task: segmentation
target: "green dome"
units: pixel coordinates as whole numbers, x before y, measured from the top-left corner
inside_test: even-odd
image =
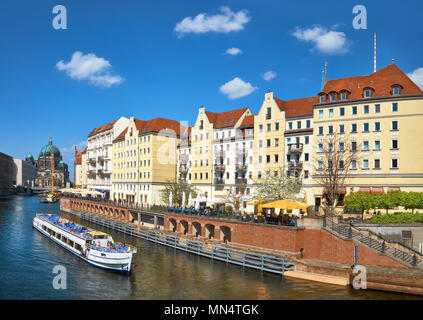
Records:
[[[60,162],[60,164],[64,164],[63,160],[60,160],[59,164]]]
[[[50,156],[51,146],[52,146],[51,139],[50,140],[49,144],[48,144],[41,149],[39,156]],[[53,145],[53,153],[55,157],[61,157],[61,154],[58,148],[57,147]]]
[[[31,153],[30,153],[26,156],[27,160],[29,157],[29,159],[33,159],[33,157]]]

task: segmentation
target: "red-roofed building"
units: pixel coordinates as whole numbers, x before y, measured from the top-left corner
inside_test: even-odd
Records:
[[[113,142],[113,160],[112,177],[113,181],[112,190],[112,199],[141,204],[161,204],[160,191],[164,183],[176,179],[177,149],[181,135],[185,133],[188,129],[175,120],[161,118],[157,118],[150,120],[142,120],[131,117],[128,126],[122,132]]]
[[[117,138],[128,125],[129,119],[122,117],[121,118],[96,128],[91,131],[87,138],[86,165],[85,172],[82,174],[86,175],[87,183],[87,187],[104,193],[106,199],[109,197],[112,186],[112,180],[111,176],[112,172],[112,154],[113,140]]]
[[[318,186],[324,175],[328,157],[327,149],[330,143],[335,152],[339,148],[354,150],[357,156],[348,167],[339,172],[347,176],[346,187],[347,192],[363,190],[389,190],[389,187],[398,187],[402,190],[409,191],[423,191],[423,172],[422,168],[423,156],[423,136],[421,132],[421,123],[423,123],[423,91],[404,73],[393,63],[369,75],[348,77],[339,79],[328,80],[319,94],[319,100],[314,106],[313,122],[314,130],[313,140],[316,148],[315,153],[315,164],[316,170],[313,177],[313,199],[309,199],[310,203],[317,205],[321,203],[325,197],[322,187]]]

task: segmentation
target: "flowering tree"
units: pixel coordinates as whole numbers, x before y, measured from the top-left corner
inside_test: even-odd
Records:
[[[298,196],[302,189],[301,178],[289,177],[283,167],[280,167],[277,175],[271,175],[269,170],[266,175],[266,178],[258,183],[256,187],[256,192],[254,197],[257,201],[259,194],[264,202],[270,202],[274,201],[287,199],[292,200],[299,200]]]
[[[182,204],[183,195],[184,191],[186,196],[186,201],[188,201],[189,192],[190,194],[191,192],[192,198],[196,198],[198,190],[190,185],[183,183],[178,183],[176,179],[172,179],[174,180],[169,180],[164,184],[164,188],[160,190],[160,194],[162,201],[170,205],[174,205],[183,206],[186,204]],[[169,203],[169,196],[171,191],[172,193],[172,202],[174,203]]]

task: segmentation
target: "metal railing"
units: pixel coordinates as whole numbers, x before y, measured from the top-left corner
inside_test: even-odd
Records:
[[[189,239],[181,239],[177,236],[169,234],[164,235],[158,232],[151,230],[139,230],[131,225],[112,220],[102,217],[81,212],[80,215],[82,220],[86,220],[93,223],[139,238],[176,249],[212,259],[241,266],[244,267],[283,275],[285,271],[294,270],[294,263],[285,258],[281,258],[273,256],[262,255],[249,252],[240,252],[226,247],[215,245],[211,247],[205,246],[203,242]]]
[[[384,254],[392,258],[409,266],[423,268],[423,256],[416,251],[411,250],[408,248],[401,248],[401,246],[397,244],[400,248],[394,246],[380,237],[379,235],[372,233],[377,239],[372,238],[364,234],[353,226],[352,224],[342,224],[335,222],[333,218],[323,217],[323,228],[328,231],[342,237],[342,238],[363,244],[379,253]]]

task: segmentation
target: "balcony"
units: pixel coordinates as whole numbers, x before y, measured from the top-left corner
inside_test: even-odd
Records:
[[[247,171],[248,167],[248,165],[246,164],[236,164],[235,168],[237,172],[238,171],[243,172]]]
[[[297,143],[299,144],[288,144],[288,152],[293,153],[302,153],[303,151],[303,144],[301,143]]]
[[[235,150],[236,156],[245,156],[247,153],[247,149],[245,148],[240,148]]]
[[[98,168],[97,173],[103,175],[104,173],[103,169],[99,169]]]
[[[224,179],[222,178],[215,178],[214,180],[214,184],[216,185],[220,185],[224,184]]]
[[[99,162],[103,162],[109,157],[106,155],[102,156],[98,156],[98,158],[97,158]]]
[[[92,157],[90,158],[88,158],[87,161],[91,163],[95,163],[96,162],[96,158]]]
[[[96,170],[94,169],[89,169],[88,172],[89,175],[95,175],[96,174]]]
[[[189,159],[189,154],[180,154],[179,157],[180,162],[184,164],[188,163]]]
[[[218,165],[214,165],[214,170],[217,172],[224,172],[225,170],[225,165],[221,164],[216,164]]]
[[[236,184],[247,184],[247,178],[236,178],[235,181]]]
[[[303,166],[303,162],[301,161],[290,161],[288,166],[290,170],[291,169],[298,170],[302,170]]]
[[[179,172],[181,173],[185,173],[185,175],[188,171],[188,166],[184,165],[180,165],[179,168]]]
[[[225,157],[225,151],[221,150],[218,150],[214,151],[214,156],[218,158],[222,158]]]

